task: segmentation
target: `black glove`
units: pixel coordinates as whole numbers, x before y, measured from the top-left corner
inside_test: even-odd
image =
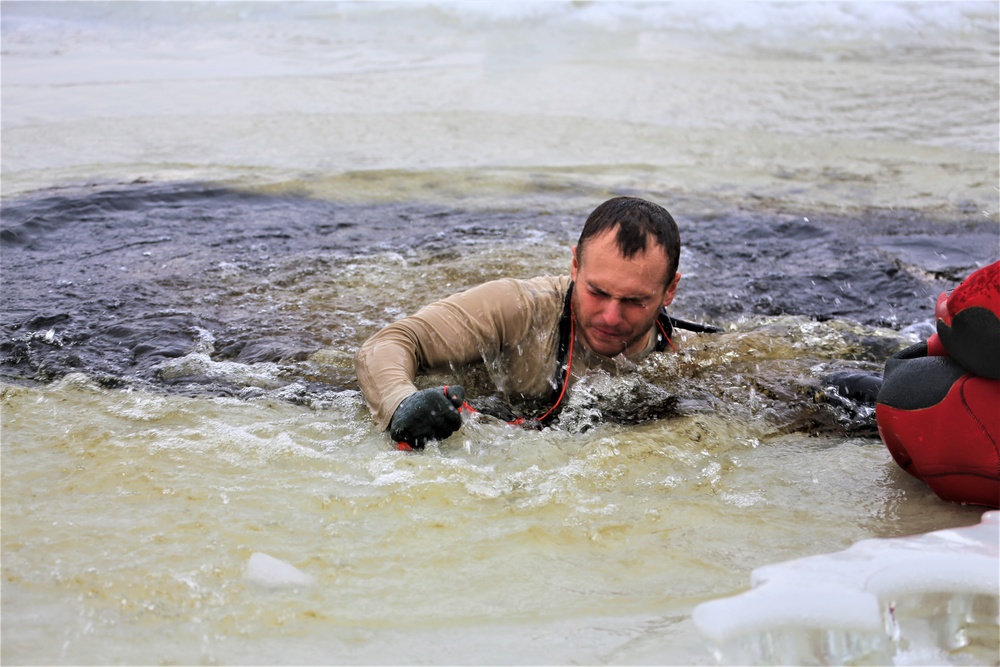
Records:
[[[870,373],[845,371],[834,373],[825,378],[826,384],[835,387],[840,396],[852,399],[858,402],[874,406],[882,383],[882,377]]]
[[[462,419],[459,410],[464,401],[465,392],[461,386],[453,385],[421,390],[404,399],[393,415],[389,427],[389,434],[395,443],[405,443],[413,448],[422,449],[428,441],[446,438],[461,427]]]

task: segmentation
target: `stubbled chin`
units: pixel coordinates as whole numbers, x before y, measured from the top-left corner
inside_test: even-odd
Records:
[[[617,338],[612,339],[601,337],[588,336],[584,336],[584,341],[591,352],[610,358],[617,356],[625,351],[626,343],[624,339]]]

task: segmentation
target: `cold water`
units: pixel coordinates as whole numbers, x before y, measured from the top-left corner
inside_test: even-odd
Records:
[[[886,355],[929,334],[935,296],[998,255],[998,11],[995,3],[3,3],[2,8],[2,661],[6,664],[714,664],[716,655],[690,618],[697,604],[746,591],[755,567],[846,549],[856,542],[977,524],[984,509],[947,504],[896,467],[874,432],[869,408],[833,398],[822,378],[838,368],[878,373]],[[678,220],[684,242],[676,316],[723,325],[722,335],[684,334],[678,355],[646,360],[620,378],[594,376],[578,388],[557,428],[524,432],[482,419],[417,455],[399,453],[373,427],[353,377],[352,353],[369,334],[427,302],[493,277],[565,272],[582,222],[593,207],[614,194],[636,194],[664,204]],[[942,648],[939,658],[958,664],[996,664],[995,621]],[[260,553],[296,568],[290,580],[264,565]]]

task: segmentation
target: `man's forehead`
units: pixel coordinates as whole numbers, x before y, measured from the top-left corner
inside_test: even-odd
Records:
[[[619,272],[608,271],[595,274],[587,272],[580,281],[589,289],[620,299],[648,300],[658,296],[663,287],[661,283],[645,280],[628,280],[626,276]]]
[[[579,249],[582,255],[593,249],[602,254],[612,252],[617,256],[632,260],[645,255],[659,254],[663,257],[664,261],[668,261],[666,249],[652,233],[645,234],[645,248],[636,252],[630,257],[624,257],[618,239],[619,227],[613,227],[592,236],[582,242]]]

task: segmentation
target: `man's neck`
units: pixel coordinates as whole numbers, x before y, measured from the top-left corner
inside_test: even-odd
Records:
[[[578,343],[588,356],[601,360],[619,363],[623,360],[630,360],[637,356],[641,356],[655,348],[656,338],[656,325],[654,321],[654,324],[640,341],[634,346],[632,351],[624,350],[618,354],[610,357],[598,353],[591,350],[582,336],[577,333],[575,343]]]

